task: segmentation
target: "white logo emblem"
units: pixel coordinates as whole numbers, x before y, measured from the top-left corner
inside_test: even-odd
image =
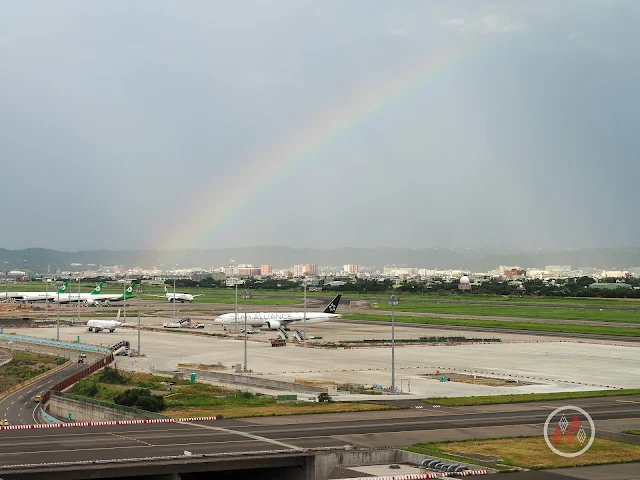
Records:
[[[562,457],[570,458],[579,456],[586,452],[591,446],[595,439],[595,426],[593,421],[589,414],[584,410],[578,407],[572,406],[564,406],[556,409],[548,416],[544,425],[544,438],[547,445],[553,452]],[[555,427],[550,438],[548,431],[551,421],[560,414],[562,414]],[[585,444],[587,436],[583,422],[586,418],[590,432],[589,437],[589,441]],[[575,439],[582,448],[578,451],[571,447]],[[571,418],[570,422],[567,418],[567,414]],[[561,448],[567,450],[562,452]]]
[[[62,291],[65,291],[66,289],[66,285],[63,285],[61,288]]]
[[[127,292],[130,293],[132,292],[132,286],[130,286],[127,288]]]
[[[335,304],[331,304],[329,307],[329,309],[331,312],[335,312],[336,308],[336,305]]]
[[[98,286],[96,286],[95,290],[96,292],[100,292],[101,290],[101,288],[99,284]]]

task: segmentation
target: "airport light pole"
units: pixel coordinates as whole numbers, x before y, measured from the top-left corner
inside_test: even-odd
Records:
[[[140,356],[141,334],[141,294],[142,290],[141,285],[138,285],[137,289],[138,297],[138,328],[137,351],[137,355]]]
[[[173,322],[176,323],[176,281],[174,277],[173,284],[173,302],[172,300],[173,306]]]
[[[236,277],[235,282],[235,317],[234,328],[234,332],[237,333],[238,321],[238,280]]]
[[[126,292],[127,288],[126,283],[126,278],[123,285],[123,306],[124,318],[123,323],[126,323]]]
[[[392,368],[391,366],[392,374],[391,387],[392,393],[395,392],[395,306],[399,305],[399,300],[397,296],[393,295],[388,299],[392,307]]]
[[[77,277],[78,289],[77,308],[77,314],[78,324],[80,324],[80,297],[81,299],[80,292],[80,279],[81,278]]]
[[[307,307],[307,300],[306,296],[307,286],[306,280],[304,283],[303,281],[304,291],[304,306],[303,327],[304,327],[303,334],[303,341],[307,342],[306,341],[307,335],[306,331],[306,327],[307,311],[306,313]]]
[[[48,315],[48,305],[49,301],[48,296],[48,278],[45,277],[45,317],[48,323],[49,318]]]
[[[59,341],[59,333],[60,313],[60,287],[56,285],[57,289],[57,312],[56,333],[56,340]]]
[[[244,303],[244,369],[245,373],[248,369],[247,363],[247,299],[249,295],[247,290],[245,289],[243,293]]]

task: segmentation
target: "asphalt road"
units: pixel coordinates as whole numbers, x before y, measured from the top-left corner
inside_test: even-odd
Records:
[[[59,371],[47,376],[32,384],[24,388],[13,393],[0,402],[0,416],[8,421],[10,425],[15,425],[32,424],[37,423],[34,418],[35,410],[38,404],[32,398],[37,395],[42,395],[58,382],[73,374],[86,368],[90,362],[81,364],[75,363]]]
[[[0,430],[0,476],[3,467],[33,463],[62,462],[108,459],[127,459],[157,456],[182,455],[185,450],[198,454],[268,451],[297,448],[342,447],[350,443],[340,438],[346,435],[379,434],[439,429],[456,429],[469,427],[543,424],[548,414],[564,402],[547,402],[514,406],[510,405],[495,407],[451,407],[415,409],[398,411],[279,417],[263,420],[255,419],[221,420],[213,422],[82,427],[29,430]],[[573,401],[587,410],[598,426],[599,420],[638,418],[640,414],[640,395],[617,401],[613,398]]]

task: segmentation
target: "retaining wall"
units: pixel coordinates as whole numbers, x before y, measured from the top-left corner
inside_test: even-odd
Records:
[[[232,374],[195,369],[182,368],[178,368],[179,372],[184,375],[188,375],[191,373],[196,373],[198,378],[209,380],[216,380],[224,383],[233,384],[278,390],[311,394],[328,393],[328,387],[317,387],[268,379],[267,378],[250,376],[245,374]]]
[[[59,418],[67,419],[70,412],[72,422],[116,421],[135,420],[148,418],[146,415],[87,401],[85,401],[65,395],[52,395],[49,401],[49,413]]]

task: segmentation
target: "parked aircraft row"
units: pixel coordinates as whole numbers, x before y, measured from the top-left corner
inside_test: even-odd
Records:
[[[132,297],[135,284],[134,280],[122,294],[102,294],[101,291],[103,285],[102,281],[91,293],[74,293],[68,292],[68,280],[56,291],[50,292],[6,292],[3,296],[0,292],[0,299],[22,302],[34,302],[47,301],[64,304],[65,303],[82,302],[88,305],[93,305],[97,303],[107,303],[128,299]]]
[[[327,306],[322,312],[254,312],[246,314],[246,325],[252,327],[261,327],[273,330],[278,330],[283,326],[286,328],[294,324],[299,324],[305,321],[309,324],[313,324],[325,322],[337,319],[342,316],[336,312],[342,295],[337,295]],[[89,320],[86,324],[90,332],[99,332],[103,330],[113,332],[123,323],[120,320],[120,309],[115,320]],[[226,329],[231,325],[244,325],[245,317],[244,313],[236,314],[235,312],[221,315],[216,318],[215,323],[222,326]],[[177,328],[184,327],[184,320],[174,324],[164,324],[165,328]]]

